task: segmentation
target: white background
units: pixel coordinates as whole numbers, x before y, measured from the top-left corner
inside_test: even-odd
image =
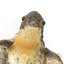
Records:
[[[47,47],[51,50],[55,52],[60,55],[63,61],[64,61],[64,0],[0,0],[0,40],[3,39],[9,39],[13,37],[14,37],[15,33],[17,33],[19,29],[20,25],[22,21],[21,20],[22,16],[26,15],[28,12],[29,14],[29,12],[34,10],[39,12],[42,16],[46,22],[46,24],[44,28],[44,39],[46,47]]]

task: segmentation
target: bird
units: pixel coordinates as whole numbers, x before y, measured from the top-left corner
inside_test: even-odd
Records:
[[[2,57],[6,59],[5,63],[2,63],[0,64],[5,64],[6,63],[7,64],[63,64],[63,63],[60,57],[54,52],[45,47],[45,44],[43,38],[43,31],[45,23],[46,23],[40,14],[36,11],[32,11],[30,12],[26,15],[22,17],[22,23],[21,23],[19,31],[17,32],[14,38],[7,40],[1,40],[0,45],[2,48],[4,45],[5,52],[4,50],[4,54],[6,51],[6,56],[8,57]],[[4,43],[6,44],[2,44],[2,42]],[[1,59],[2,61],[4,60],[2,59]]]

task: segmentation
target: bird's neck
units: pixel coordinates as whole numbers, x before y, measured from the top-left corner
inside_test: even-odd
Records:
[[[15,44],[17,44],[18,46],[19,42],[22,46],[23,47],[25,48],[26,46],[27,48],[31,46],[35,48],[37,48],[37,44],[38,46],[41,42],[41,29],[37,28],[39,27],[34,27],[28,26],[26,27],[24,28],[26,29],[21,29],[18,33],[18,35],[16,35],[15,40]]]

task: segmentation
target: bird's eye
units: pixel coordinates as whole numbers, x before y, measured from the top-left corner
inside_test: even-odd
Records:
[[[45,25],[46,24],[44,20],[42,24]]]
[[[25,18],[26,17],[22,17],[22,22]]]

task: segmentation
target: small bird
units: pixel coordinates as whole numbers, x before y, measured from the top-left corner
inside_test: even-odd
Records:
[[[31,12],[26,15],[22,17],[22,22],[20,28],[20,29],[17,33],[15,37],[10,40],[4,40],[0,41],[0,47],[4,48],[4,54],[6,51],[6,56],[8,57],[2,57],[6,59],[5,63],[1,63],[2,64],[63,64],[63,63],[60,57],[55,53],[51,51],[47,48],[46,49],[45,44],[43,40],[43,30],[45,23],[45,22],[41,15],[36,11],[33,11]],[[2,62],[5,60],[1,59],[2,61]],[[3,45],[2,43],[3,41]]]
[[[45,47],[44,42],[42,40],[42,36],[43,28],[44,24],[45,24],[43,19],[42,18],[40,14],[34,11],[32,12],[31,12],[22,18],[22,22],[23,21],[20,28],[19,32],[18,32],[15,37],[15,41],[14,44],[8,49],[10,50],[8,54],[9,61],[7,61],[11,64],[40,64],[40,63],[44,64],[45,60],[45,52],[44,54]]]

